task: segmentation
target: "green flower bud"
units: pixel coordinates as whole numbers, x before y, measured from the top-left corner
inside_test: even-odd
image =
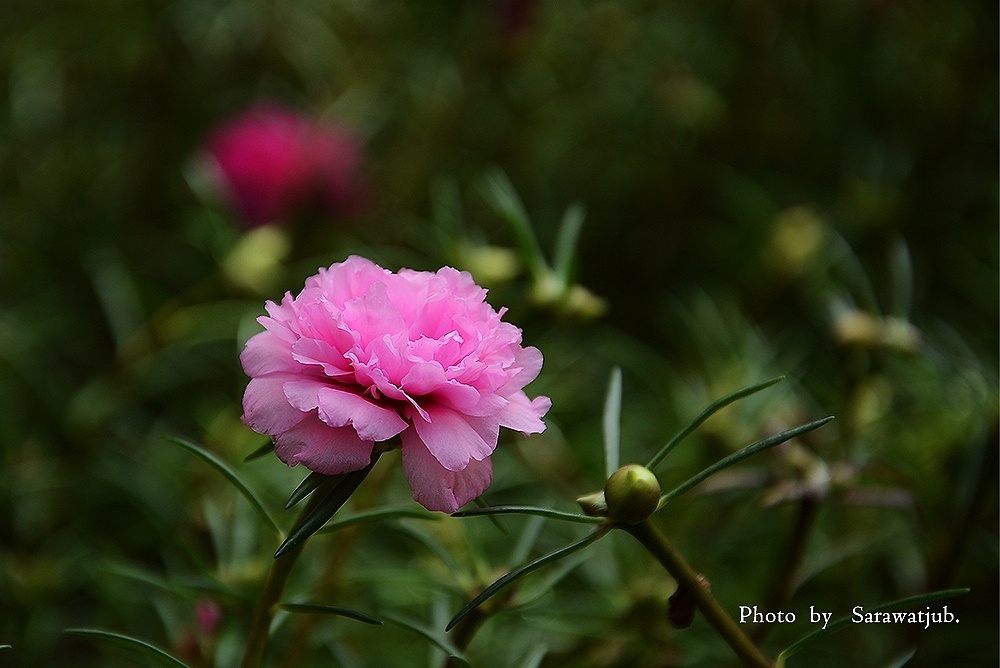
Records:
[[[661,488],[655,475],[648,469],[639,465],[633,464],[622,467],[609,478],[605,487],[605,498],[610,516],[615,520],[628,524],[634,524],[644,521],[655,511],[659,503]]]
[[[583,495],[577,498],[577,502],[587,515],[597,517],[606,517],[608,513],[608,509],[605,500],[603,491],[598,491],[589,494]]]

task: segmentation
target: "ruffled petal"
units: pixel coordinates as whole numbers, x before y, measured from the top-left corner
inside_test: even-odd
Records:
[[[551,401],[548,397],[542,396],[537,397],[533,400],[529,400],[524,392],[519,391],[508,397],[509,403],[499,412],[498,417],[501,426],[516,430],[526,434],[540,433],[545,430],[546,426],[542,419],[551,406]]]
[[[300,463],[313,471],[327,475],[341,474],[362,469],[369,464],[373,446],[373,442],[360,439],[354,429],[347,427],[330,427],[314,415],[307,415],[297,426],[282,433],[275,440],[275,451],[280,460],[292,467]]]
[[[269,331],[264,331],[253,336],[247,341],[244,349],[240,355],[240,361],[245,372],[248,376],[255,377],[271,373],[286,371],[292,371],[296,365],[290,356],[291,344],[287,341]]]
[[[489,486],[492,480],[492,465],[488,458],[478,461],[471,459],[463,470],[454,471],[444,468],[413,429],[403,432],[402,463],[415,500],[429,510],[451,513],[483,493]]]
[[[509,391],[520,390],[537,377],[542,367],[543,359],[542,352],[531,345],[516,352],[514,362],[509,369],[518,369],[504,386],[504,390]]]
[[[495,450],[499,433],[499,423],[494,419],[469,416],[440,405],[433,405],[424,408],[430,420],[426,421],[418,416],[413,419],[414,427],[421,440],[440,465],[451,471],[462,471],[468,466],[470,461],[483,461]]]
[[[318,416],[323,422],[332,427],[343,427],[351,425],[360,439],[365,441],[378,442],[391,438],[404,430],[407,424],[395,410],[377,404],[356,393],[320,382],[309,380],[299,380],[285,383],[283,387],[285,396],[290,404],[301,411],[318,410]]]
[[[352,378],[355,374],[344,354],[330,343],[326,341],[315,339],[299,339],[289,349],[289,356],[301,365],[313,365],[321,367],[325,375],[331,378],[341,379]]]
[[[274,374],[251,379],[245,391],[243,399],[243,423],[260,434],[277,435],[298,424],[304,417],[303,411],[292,406],[286,398],[283,387],[287,382],[299,382],[302,376],[287,374]]]
[[[384,269],[366,258],[352,255],[344,261],[319,270],[318,274],[307,279],[305,284],[307,289],[316,288],[323,294],[339,309],[343,309],[346,303],[365,294],[375,281],[384,281],[391,272]]]
[[[359,343],[365,349],[372,340],[380,339],[385,335],[399,334],[407,330],[398,309],[388,298],[386,284],[382,281],[375,281],[365,294],[346,303],[342,311],[344,323],[354,332],[359,335]]]

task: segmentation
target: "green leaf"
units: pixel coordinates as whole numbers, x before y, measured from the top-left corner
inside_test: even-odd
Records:
[[[549,649],[545,644],[538,644],[531,650],[519,664],[523,668],[539,668]]]
[[[903,668],[909,664],[909,663],[916,654],[917,650],[915,649],[911,649],[896,657],[884,666],[884,668]]]
[[[381,454],[379,450],[375,449],[372,455],[372,460],[366,468],[345,474],[338,480],[332,483],[327,491],[321,493],[325,495],[310,512],[304,514],[275,553],[274,558],[277,559],[300,545],[314,533],[320,529],[344,504],[370,472]]]
[[[262,501],[252,489],[247,485],[230,465],[213,453],[190,441],[179,437],[166,437],[166,440],[182,447],[200,457],[214,467],[221,473],[238,489],[276,534],[280,535],[281,531],[276,523],[264,506]]]
[[[595,524],[603,522],[604,518],[537,507],[525,506],[490,506],[485,508],[473,509],[452,513],[452,517],[466,517],[507,514],[523,514],[540,516],[548,518],[580,523]]]
[[[518,564],[523,562],[528,559],[545,523],[545,518],[540,516],[532,516],[524,523],[524,527],[514,545],[506,564]]]
[[[316,533],[329,533],[352,525],[389,520],[406,518],[435,521],[441,519],[443,515],[413,508],[385,508],[357,513],[328,523]]]
[[[553,262],[553,268],[555,273],[562,285],[568,287],[570,283],[570,276],[575,250],[585,217],[585,209],[581,203],[575,202],[568,207],[561,221],[554,251]]]
[[[441,637],[431,630],[411,621],[388,615],[383,615],[386,621],[390,623],[412,631],[423,637],[437,647],[446,653],[449,657],[470,668],[472,666],[459,649],[446,638]]]
[[[444,564],[447,570],[451,572],[460,572],[462,569],[456,561],[449,550],[439,541],[416,528],[404,525],[388,525],[391,529],[401,534],[405,537],[414,540]]]
[[[340,616],[350,618],[367,624],[376,625],[383,625],[382,621],[376,618],[361,612],[349,609],[326,605],[316,604],[284,603],[279,606],[288,612],[310,614],[318,614]]]
[[[0,645],[0,650],[7,650],[12,649],[12,646],[7,644],[3,645]]]
[[[851,288],[854,296],[860,301],[862,309],[876,316],[881,315],[874,289],[865,271],[861,261],[848,241],[839,234],[833,234],[829,237],[831,241],[832,269],[836,279]]]
[[[930,593],[922,594],[885,603],[870,609],[865,609],[865,613],[880,612],[886,611],[896,608],[910,607],[967,594],[970,590],[966,588],[958,588]],[[846,616],[804,637],[787,648],[780,653],[775,663],[775,668],[783,668],[787,659],[822,636],[837,632],[853,622],[853,616]]]
[[[247,463],[268,455],[274,451],[274,444],[271,442],[267,442],[254,450],[243,458],[243,462]]]
[[[531,226],[530,220],[510,180],[502,170],[496,169],[486,174],[482,183],[481,192],[486,202],[511,228],[533,277],[538,280],[548,275],[549,269]]]
[[[501,589],[515,580],[530,573],[547,564],[565,557],[589,545],[599,539],[610,530],[610,525],[598,528],[580,540],[567,546],[543,556],[503,576],[491,584],[462,609],[447,625],[446,631],[450,630],[466,616],[495,594]]]
[[[587,554],[577,553],[564,560],[558,567],[553,568],[553,572],[545,578],[518,592],[514,606],[518,608],[529,606],[551,592],[558,583],[589,558]]]
[[[820,427],[833,420],[834,416],[829,416],[758,441],[721,460],[697,474],[670,492],[662,496],[659,503],[660,507],[672,498],[689,490],[713,474],[753,455]]]
[[[177,668],[190,668],[185,664],[162,649],[145,641],[126,635],[94,628],[75,628],[63,630],[65,634],[95,638],[134,649],[163,664]]]
[[[890,263],[890,278],[891,298],[888,310],[890,314],[904,319],[908,317],[912,307],[913,295],[913,276],[912,259],[906,243],[901,239],[897,239],[891,248]]]
[[[240,598],[244,596],[239,590],[227,587],[215,579],[192,576],[176,579],[168,579],[128,564],[108,563],[103,566],[101,570],[113,576],[125,578],[157,588],[179,597],[192,598],[200,594],[212,594],[216,596],[223,596]]]
[[[616,366],[611,373],[603,412],[602,421],[605,451],[606,476],[609,477],[618,470],[620,463],[620,436],[621,426],[620,422],[622,390],[622,375],[621,368]]]
[[[728,405],[740,399],[744,398],[778,383],[785,379],[785,376],[780,376],[755,385],[738,390],[717,400],[704,409],[697,417],[673,437],[647,464],[646,468],[653,470],[673,448],[716,412]]]
[[[486,513],[492,523],[502,534],[506,535],[510,534],[507,529],[495,514]],[[480,496],[474,499],[473,502],[477,505],[479,509],[487,509],[492,507]]]
[[[343,478],[343,474],[330,476],[315,472],[311,472],[306,478],[304,478],[292,493],[285,505],[286,510],[292,508],[322,485],[330,481],[338,481]]]

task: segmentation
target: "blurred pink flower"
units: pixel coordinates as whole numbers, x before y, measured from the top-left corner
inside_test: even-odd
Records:
[[[206,637],[213,637],[218,634],[222,620],[222,610],[218,602],[210,598],[199,600],[195,609],[195,615],[197,622],[197,626],[201,634]]]
[[[395,274],[361,257],[353,256],[310,277],[296,298],[287,293],[281,303],[266,302],[267,315],[258,319],[266,330],[249,339],[240,359],[251,380],[243,398],[244,422],[256,431],[273,437],[278,457],[288,465],[302,464],[323,474],[345,473],[368,466],[374,443],[401,436],[403,466],[415,500],[431,510],[452,512],[482,493],[492,481],[491,454],[496,446],[501,425],[530,435],[546,429],[542,419],[552,403],[546,396],[530,400],[522,389],[539,374],[543,358],[538,348],[521,346],[521,331],[485,302],[486,290],[476,285],[469,274],[446,266],[435,273],[403,269]]]
[[[213,160],[219,187],[228,201],[250,226],[257,226],[290,216],[309,206],[317,206],[330,215],[341,216],[356,213],[365,196],[365,182],[358,172],[362,154],[361,141],[347,129],[331,124],[321,125],[295,111],[260,102],[219,127],[206,139],[206,149]]]

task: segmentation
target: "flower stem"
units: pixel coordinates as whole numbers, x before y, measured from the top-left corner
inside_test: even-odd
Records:
[[[744,633],[704,585],[704,580],[687,562],[684,558],[655,525],[648,519],[642,522],[631,525],[621,525],[621,528],[633,535],[665,568],[678,583],[678,587],[686,590],[707,620],[746,664],[755,668],[772,668],[773,664],[753,643]]]
[[[263,664],[271,623],[277,606],[293,567],[305,545],[304,541],[273,560],[255,609],[241,668],[260,668]],[[371,471],[381,452],[376,450],[373,454],[371,463],[364,469],[347,474],[332,493],[342,494],[343,503],[347,500]],[[317,492],[313,493],[296,522],[296,526],[330,495]]]
[[[777,561],[778,567],[775,571],[772,584],[765,599],[764,609],[769,610],[781,609],[791,598],[796,578],[809,536],[814,526],[820,507],[820,499],[808,496],[799,501],[794,527],[786,549],[781,553],[785,556]],[[752,631],[751,638],[758,643],[763,641],[773,626],[769,624],[761,624]]]

